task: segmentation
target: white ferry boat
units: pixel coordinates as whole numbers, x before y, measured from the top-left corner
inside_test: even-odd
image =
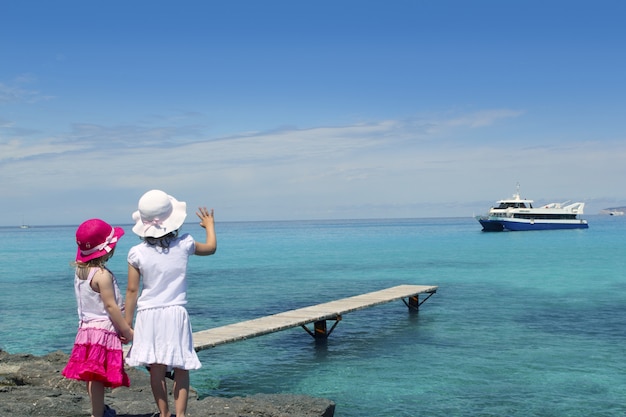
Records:
[[[538,207],[533,207],[533,200],[525,199],[520,197],[518,185],[517,191],[512,198],[497,201],[497,206],[492,207],[486,215],[476,216],[484,231],[517,231],[540,230],[569,229],[585,229],[589,227],[587,221],[578,217],[583,214],[584,203],[580,202],[571,204],[566,203],[552,203]]]

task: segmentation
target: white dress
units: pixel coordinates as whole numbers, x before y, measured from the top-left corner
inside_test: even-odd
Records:
[[[135,322],[133,343],[125,362],[130,366],[148,366],[152,364],[166,365],[169,371],[175,368],[188,370],[199,369],[201,365],[193,346],[192,327],[185,307],[187,287],[186,273],[188,258],[195,252],[195,241],[188,233],[172,241],[169,248],[151,246],[144,242],[131,248],[128,255],[128,263],[140,271],[143,288],[137,302],[137,314]]]

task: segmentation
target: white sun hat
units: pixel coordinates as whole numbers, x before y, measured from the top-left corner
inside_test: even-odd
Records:
[[[150,190],[141,197],[138,204],[138,210],[133,213],[132,218],[136,223],[132,229],[134,233],[141,237],[154,237],[156,238],[164,236],[171,232],[178,230],[183,224],[186,217],[186,203],[177,200],[163,191],[159,190]]]

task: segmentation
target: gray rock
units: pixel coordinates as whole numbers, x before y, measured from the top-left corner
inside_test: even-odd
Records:
[[[56,352],[43,356],[36,356],[28,354],[11,354],[0,350],[0,416],[23,417],[39,416],[68,417],[83,417],[90,416],[91,406],[84,382],[66,379],[60,374],[67,361],[69,356],[61,352]],[[208,397],[201,399],[191,390],[187,413],[188,417],[334,417],[335,403],[329,400],[301,395],[281,394],[258,394],[253,396],[228,398],[218,397]],[[107,390],[105,402],[117,411],[118,417],[159,417],[153,399],[147,373],[134,368],[127,368],[132,387]],[[173,399],[170,395],[170,407],[173,407]]]

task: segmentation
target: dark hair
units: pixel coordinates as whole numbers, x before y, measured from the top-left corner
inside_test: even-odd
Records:
[[[142,238],[148,245],[153,246],[158,246],[164,248],[169,248],[170,244],[174,240],[178,237],[178,229],[165,235],[157,238],[153,237],[144,237]]]

